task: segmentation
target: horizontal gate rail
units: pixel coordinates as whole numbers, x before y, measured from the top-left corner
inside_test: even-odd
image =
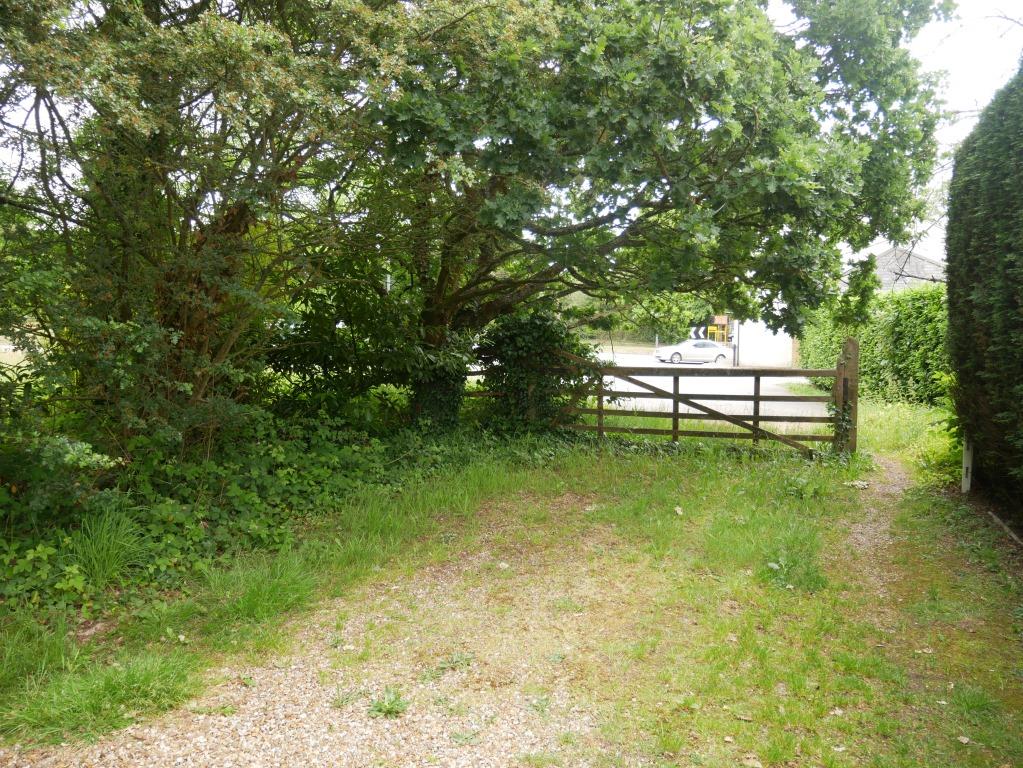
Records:
[[[751,439],[755,437],[753,433],[705,430],[678,430],[657,428],[609,426],[605,425],[602,431],[606,433],[618,433],[673,436],[678,435],[684,437],[702,437],[740,439]],[[834,437],[830,434],[790,434],[785,435],[793,440],[806,441],[830,442]],[[569,423],[561,425],[561,428],[580,431],[599,431],[598,425],[590,424]]]
[[[722,420],[717,417],[701,413],[680,413],[676,415],[671,411],[608,409],[603,409],[584,407],[572,407],[571,412],[576,414],[587,415],[596,415],[601,412],[606,416],[631,416],[649,418],[678,418],[684,420],[694,420],[709,421]],[[781,415],[758,415],[760,421],[785,423],[793,422],[833,424],[834,420],[833,416]]]
[[[673,369],[662,367],[634,366],[596,366],[582,358],[566,353],[561,354],[586,363],[586,367],[594,372],[617,377],[621,374],[630,375],[656,376],[670,378],[677,376],[688,377],[740,377],[747,378],[756,376],[785,378],[800,377],[821,377],[830,378],[836,376],[837,369],[801,369],[772,367],[768,368],[699,368]]]
[[[596,407],[570,406],[562,410],[567,415],[596,416],[596,424],[564,423],[561,427],[582,431],[595,431],[601,437],[609,433],[670,436],[675,442],[681,437],[748,439],[755,443],[762,439],[775,440],[807,454],[813,453],[807,442],[831,442],[837,451],[855,451],[858,389],[858,343],[850,338],[845,342],[835,369],[751,368],[728,368],[674,369],[662,367],[600,365],[568,353],[562,355],[573,364],[567,368],[577,371],[583,368],[601,377],[600,387],[589,394],[596,395]],[[830,395],[760,395],[762,378],[791,378],[795,377],[832,378],[835,382]],[[740,377],[753,379],[754,390],[751,395],[713,393],[682,393],[679,386],[680,378]],[[834,413],[830,416],[771,414],[760,413],[762,403],[832,403]],[[764,430],[761,423],[831,424],[834,430],[829,434],[790,434]],[[672,411],[608,408],[605,403],[634,398],[667,400],[672,403]],[[621,416],[671,419],[672,428],[616,426],[607,424],[605,420]],[[680,421],[722,421],[746,431],[680,430]],[[711,407],[701,401],[752,403],[753,414],[730,414]],[[603,380],[607,378],[617,379],[641,390],[631,391],[608,387]],[[672,391],[637,378],[672,378]],[[681,412],[680,405],[697,412]]]
[[[789,403],[808,402],[829,403],[833,401],[832,396],[772,395],[712,394],[692,394],[686,393],[685,396],[691,399],[742,402],[752,402],[756,400],[763,402],[784,402]],[[622,398],[636,398],[663,399],[662,395],[651,392],[639,392],[603,389],[593,393],[599,395],[603,395],[610,400]]]

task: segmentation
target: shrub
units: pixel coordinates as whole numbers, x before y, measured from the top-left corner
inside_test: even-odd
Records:
[[[947,321],[944,286],[933,285],[880,295],[876,298],[867,321],[859,327],[836,322],[826,311],[819,311],[805,329],[800,344],[800,363],[807,367],[834,367],[844,339],[851,335],[860,340],[860,392],[890,402],[915,402],[936,405],[946,396],[949,365],[946,347]],[[831,379],[815,382],[830,388]]]
[[[592,352],[560,318],[548,311],[534,311],[527,314],[510,315],[498,319],[490,326],[479,347],[479,356],[487,366],[484,384],[489,391],[499,394],[494,403],[495,414],[511,426],[545,426],[551,424],[574,394],[582,394],[597,383],[592,373],[575,369],[572,362],[561,354],[566,352],[576,356],[592,359]]]
[[[135,587],[172,588],[198,568],[225,553],[260,547],[274,549],[290,543],[295,526],[336,506],[360,484],[388,479],[386,445],[350,428],[346,422],[323,415],[316,418],[280,420],[263,413],[253,415],[245,427],[226,436],[216,458],[169,456],[139,437],[128,446],[128,456],[115,476],[109,470],[110,460],[84,444],[27,440],[17,451],[27,462],[9,465],[13,474],[0,476],[7,489],[0,497],[0,521],[5,529],[0,541],[0,602],[62,605],[112,599],[106,589],[130,577]]]
[[[957,152],[950,193],[947,243],[950,355],[959,382],[954,396],[961,427],[975,445],[975,464],[979,479],[1010,494],[1023,490],[1023,273],[1023,135],[1019,127],[1023,119],[1023,73],[1022,69],[985,109],[977,126]]]
[[[419,350],[410,372],[411,384],[411,397],[410,404],[413,418],[417,421],[428,421],[434,426],[442,430],[452,430],[457,426],[466,383],[466,377],[470,356],[462,349],[462,345],[456,340],[447,347],[433,350]]]

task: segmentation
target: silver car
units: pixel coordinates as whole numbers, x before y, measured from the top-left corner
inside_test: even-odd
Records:
[[[722,363],[730,359],[732,355],[730,348],[713,341],[689,339],[675,345],[659,347],[655,351],[656,358],[663,362],[679,363],[686,362],[711,363]]]

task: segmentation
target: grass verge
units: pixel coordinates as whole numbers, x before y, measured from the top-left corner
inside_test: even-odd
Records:
[[[310,525],[298,546],[275,555],[250,555],[199,576],[187,594],[136,612],[88,640],[73,641],[56,621],[48,631],[22,616],[18,640],[3,644],[1,727],[8,738],[48,741],[90,737],[177,704],[196,691],[201,671],[230,654],[286,648],[282,623],[320,597],[351,594],[354,586],[451,559],[486,535],[509,568],[465,575],[466,612],[475,608],[479,626],[438,627],[430,646],[458,648],[465,637],[475,638],[465,657],[513,669],[520,659],[500,660],[518,634],[516,613],[542,585],[544,621],[530,642],[533,700],[543,701],[567,668],[573,697],[600,722],[597,736],[567,739],[543,759],[611,765],[636,759],[659,765],[935,765],[998,766],[1023,760],[1023,744],[1012,724],[1021,711],[1019,583],[996,536],[957,502],[928,490],[878,498],[846,484],[869,471],[869,458],[807,462],[785,449],[685,441],[678,447],[610,440],[603,449],[524,440],[484,454],[465,466],[399,489],[368,489]],[[936,449],[941,440],[925,430],[934,414],[898,406],[883,412],[865,403],[861,445],[883,458]],[[391,636],[367,647],[362,662],[382,658],[394,644]],[[531,552],[542,564],[531,570],[517,566]],[[884,508],[890,517],[871,521],[869,510]],[[586,563],[572,554],[587,542]],[[467,746],[487,738],[474,730]]]

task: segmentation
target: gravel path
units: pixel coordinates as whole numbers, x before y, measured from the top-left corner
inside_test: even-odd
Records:
[[[593,632],[582,617],[582,605],[598,592],[609,602],[623,597],[629,581],[608,592],[604,579],[606,542],[586,541],[574,553],[533,547],[489,549],[487,542],[458,561],[418,570],[414,579],[376,583],[299,619],[289,629],[294,641],[289,653],[255,666],[234,666],[213,671],[205,695],[155,720],[114,733],[91,746],[53,748],[21,753],[0,750],[0,765],[44,767],[69,766],[113,768],[133,766],[359,766],[473,766],[549,765],[555,759],[583,768],[596,736],[594,715],[569,695],[574,650]],[[389,687],[399,691],[409,709],[399,717],[371,716],[370,707]],[[587,500],[567,494],[554,504],[577,508]]]

